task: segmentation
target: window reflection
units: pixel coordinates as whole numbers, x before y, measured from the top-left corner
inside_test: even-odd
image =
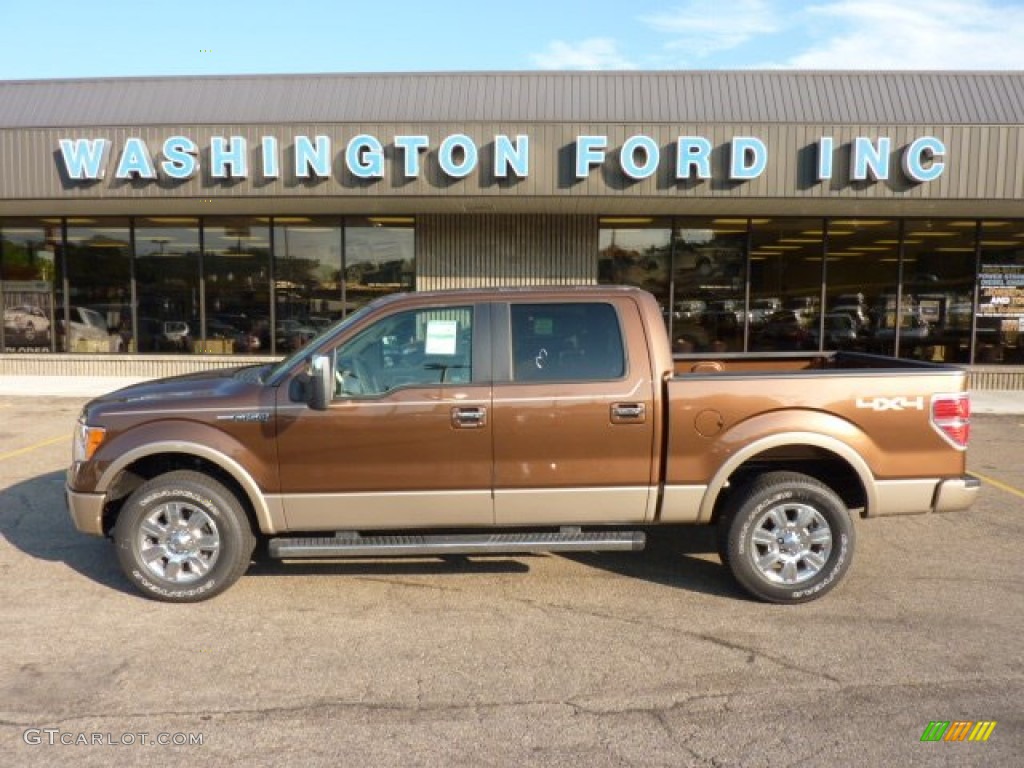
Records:
[[[752,307],[750,349],[784,351],[819,349],[821,344],[821,292],[823,281],[824,221],[819,218],[752,219],[751,252],[751,299]]]
[[[894,337],[891,331],[896,305],[896,291],[899,273],[899,221],[866,218],[862,219],[832,219],[828,226],[828,258],[826,269],[827,312],[825,316],[824,349],[853,349],[881,353],[894,348]]]
[[[0,326],[0,350],[7,352],[45,352],[54,350],[56,321],[54,293],[54,281],[56,273],[55,257],[61,239],[61,228],[57,219],[49,222],[38,219],[7,219],[0,223],[0,281],[2,285],[0,300],[3,322]]]
[[[974,221],[922,220],[907,219],[904,224],[903,290],[896,352],[899,356],[933,361],[969,359],[968,335],[962,333],[960,316],[963,306],[971,306],[975,267],[975,225]]]
[[[338,218],[280,217],[274,219],[275,277],[276,312],[275,349],[277,353],[289,353],[302,346],[331,323],[343,316],[344,305],[341,287],[341,252],[342,232]]]
[[[345,237],[344,295],[346,301],[345,310],[351,311],[382,295],[402,291],[411,291],[415,289],[414,223],[412,217],[393,217],[346,218]]]
[[[128,350],[132,336],[131,255],[129,219],[68,219],[63,269],[57,293],[63,309],[58,309],[58,349],[74,353],[116,353]],[[58,273],[62,267],[58,260]]]
[[[135,219],[136,274],[138,299],[136,349],[143,353],[187,353],[199,332],[200,324],[199,275],[199,220],[182,217],[151,217]]]
[[[648,291],[656,297],[667,323],[669,319],[670,290],[671,220],[641,217],[601,218],[601,228],[599,234],[598,283],[636,286]]]
[[[216,354],[230,354],[234,352],[249,354],[271,350],[270,305],[270,235],[268,222],[253,218],[219,218],[204,219],[203,240],[203,270],[205,290],[205,323],[201,338],[192,340],[192,351]]]
[[[669,327],[675,352],[739,351],[743,349],[745,311],[744,307],[747,219],[695,218],[691,219],[677,219],[674,233],[673,302]]]

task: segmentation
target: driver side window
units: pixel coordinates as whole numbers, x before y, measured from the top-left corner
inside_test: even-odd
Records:
[[[472,307],[430,307],[401,312],[382,318],[337,349],[335,353],[335,397],[378,396],[401,387],[464,384],[472,381]]]

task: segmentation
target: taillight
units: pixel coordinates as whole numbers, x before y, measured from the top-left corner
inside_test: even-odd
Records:
[[[967,393],[937,395],[933,397],[931,405],[931,424],[945,439],[958,449],[965,449],[969,440],[970,426],[970,399]]]

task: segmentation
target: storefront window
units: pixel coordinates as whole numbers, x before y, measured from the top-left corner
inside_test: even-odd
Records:
[[[50,223],[37,219],[5,219],[0,224],[0,308],[4,320],[0,328],[0,350],[7,352],[46,352],[54,350],[56,324],[54,282],[56,270],[55,259],[61,236],[60,223]]]
[[[667,324],[669,319],[670,288],[671,238],[672,233],[670,220],[644,217],[607,217],[600,220],[598,263],[598,282],[602,284],[627,285],[639,287],[652,293],[657,300]]]
[[[983,221],[981,225],[980,258],[978,281],[977,327],[975,362],[982,364],[1024,364],[1024,244],[1024,221]],[[970,304],[954,307],[956,321],[970,320]]]
[[[266,220],[245,217],[225,218],[204,219],[203,238],[203,276],[205,289],[204,324],[201,337],[192,340],[192,351],[217,354],[245,353],[269,353],[271,349],[270,300],[270,228]]]
[[[824,320],[824,349],[850,349],[891,354],[895,341],[892,322],[896,315],[900,226],[897,220],[863,218],[859,219],[831,219],[828,223],[828,255],[826,265],[827,310]]]
[[[57,316],[58,350],[76,353],[120,353],[128,350],[132,332],[132,295],[131,291],[132,265],[130,225],[128,219],[72,219],[67,219],[66,247],[63,259],[58,259],[58,301]]]
[[[341,258],[342,230],[338,218],[274,217],[274,228],[276,319],[275,350],[278,354],[290,353],[305,343],[335,320],[343,316],[344,307],[341,286]]]
[[[903,300],[899,320],[899,333],[895,352],[900,357],[936,361],[970,361],[969,333],[963,334],[963,309],[971,306],[975,272],[975,222],[970,220],[908,219],[904,223],[903,258]]]
[[[344,310],[351,311],[382,295],[402,291],[413,291],[415,287],[414,217],[383,217],[347,218],[345,222],[344,245]]]
[[[152,217],[135,219],[135,235],[137,294],[137,318],[136,349],[142,353],[187,353],[200,328],[199,273],[199,219],[183,217]]]
[[[749,350],[784,351],[820,349],[821,344],[821,297],[823,282],[824,222],[821,218],[752,219],[750,282],[751,309]]]
[[[743,349],[744,334],[747,224],[747,219],[675,219],[670,330],[674,352],[739,351]]]

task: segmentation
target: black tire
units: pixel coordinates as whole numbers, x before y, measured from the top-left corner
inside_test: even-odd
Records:
[[[850,568],[855,547],[855,530],[847,508],[833,490],[814,478],[795,472],[772,472],[760,476],[736,492],[727,504],[719,523],[719,539],[723,560],[743,588],[757,598],[771,603],[794,604],[817,599],[833,589],[841,582]]]
[[[198,472],[181,470],[161,475],[145,483],[130,496],[121,511],[113,531],[113,536],[120,564],[127,578],[147,597],[167,602],[186,603],[202,601],[221,593],[237,581],[248,568],[256,542],[248,517],[234,494],[213,478]]]

